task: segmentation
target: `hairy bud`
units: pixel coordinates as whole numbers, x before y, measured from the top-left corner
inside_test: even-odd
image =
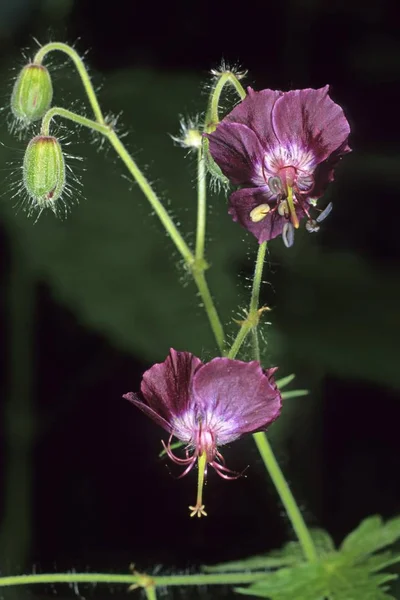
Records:
[[[42,209],[48,207],[54,208],[55,203],[60,197],[64,189],[65,183],[65,162],[60,143],[54,136],[36,136],[29,143],[25,153],[23,165],[23,179],[25,187],[30,197],[37,206]]]
[[[174,142],[175,142],[184,148],[190,149],[197,149],[201,147],[202,143],[202,136],[200,130],[199,124],[199,120],[197,117],[194,119],[186,119],[188,120],[181,119],[180,124],[180,132],[179,136],[171,136]]]
[[[11,99],[11,108],[14,116],[25,125],[42,118],[51,105],[53,93],[52,81],[47,68],[41,65],[31,63],[25,66],[19,74],[15,82]]]

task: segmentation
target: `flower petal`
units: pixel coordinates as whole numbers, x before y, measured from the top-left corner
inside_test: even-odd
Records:
[[[162,417],[154,410],[147,405],[143,401],[137,394],[130,392],[131,393],[124,394],[123,397],[131,402],[141,410],[145,414],[158,424],[160,426],[170,433],[173,433],[172,428],[169,422]]]
[[[247,185],[251,184],[258,185],[264,185],[265,181],[263,177],[262,170],[264,151],[255,133],[245,125],[237,123],[230,123],[224,120],[219,124],[214,132],[210,134],[206,134],[209,140],[209,148],[211,155],[220,168],[223,174],[235,185]]]
[[[322,196],[330,182],[334,181],[334,170],[340,160],[341,160],[342,156],[352,151],[351,150],[345,141],[343,145],[330,155],[329,158],[317,166],[314,175],[314,185],[311,191],[311,196],[316,199]]]
[[[281,144],[289,153],[298,152],[298,148],[303,148],[305,152],[311,150],[315,157],[317,163],[324,161],[333,152],[346,142],[350,132],[350,127],[341,107],[332,101],[328,94],[329,86],[318,89],[307,89],[290,91],[283,94],[274,105],[272,113],[272,126]]]
[[[200,360],[189,352],[179,352],[170,348],[170,353],[164,362],[156,364],[144,373],[141,385],[141,393],[148,405],[142,402],[133,394],[127,394],[123,396],[132,402],[160,425],[171,432],[170,421],[186,413],[190,403],[192,379],[194,373],[202,364]]]
[[[257,188],[244,188],[232,193],[229,199],[229,213],[233,219],[254,235],[260,244],[281,235],[287,219],[280,215],[277,210],[269,213],[261,220],[257,222],[253,222],[250,216],[252,210],[264,202],[268,201],[268,193],[265,189]],[[299,222],[305,215],[304,211],[298,206],[296,206],[296,212]]]
[[[256,133],[261,143],[265,150],[270,150],[278,145],[278,139],[273,128],[272,117],[273,108],[278,99],[283,95],[284,92],[267,89],[260,91],[255,91],[250,87],[247,88],[248,95],[224,118],[223,122],[233,122],[245,124]]]
[[[216,358],[200,368],[193,376],[193,391],[200,417],[204,420],[204,425],[216,435],[216,445],[222,445],[232,441],[244,434],[266,429],[268,425],[278,417],[281,409],[281,397],[273,379],[273,370],[264,372],[258,362],[254,361],[249,363],[225,358]]]

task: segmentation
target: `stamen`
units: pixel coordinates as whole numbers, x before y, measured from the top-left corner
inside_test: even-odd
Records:
[[[242,476],[243,473],[238,473],[215,461],[212,462],[211,465],[219,476],[224,479],[227,480],[233,480],[237,479]]]
[[[270,206],[267,204],[262,204],[251,210],[250,215],[249,215],[252,222],[256,223],[259,222],[264,219],[270,210]]]
[[[289,209],[288,204],[286,200],[282,200],[278,205],[278,209],[277,207],[278,213],[279,215],[287,218],[289,215]]]
[[[281,194],[285,191],[284,190],[281,178],[277,176],[273,176],[275,177],[270,177],[268,180],[268,185],[270,189],[270,191],[274,194]]]
[[[331,201],[315,220],[319,223],[327,218],[331,211],[332,211],[333,205]]]
[[[288,186],[288,192],[287,201],[289,208],[292,223],[294,228],[299,228],[299,221],[296,212],[293,200],[293,188],[290,186]]]
[[[294,228],[291,222],[286,222],[283,227],[282,236],[283,241],[286,247],[291,247],[294,243]]]
[[[200,518],[202,516],[207,516],[207,513],[205,511],[205,506],[202,502],[202,495],[205,477],[207,464],[207,455],[205,451],[198,457],[198,484],[196,504],[195,506],[189,506],[190,513],[190,517],[197,516]]]
[[[320,228],[316,220],[312,219],[308,220],[310,221],[307,221],[305,226],[307,231],[310,233],[318,232]]]
[[[162,444],[164,448],[165,451],[170,459],[177,464],[183,465],[187,465],[188,464],[193,460],[193,456],[188,456],[188,453],[185,459],[177,457],[172,451],[171,446],[171,441],[173,436],[171,435],[167,445],[162,439]]]
[[[320,227],[319,228],[319,223],[320,223],[327,218],[331,211],[333,207],[332,202],[330,202],[326,207],[319,215],[316,219],[310,219],[310,220],[306,222],[306,230],[311,233],[319,231]]]
[[[162,440],[162,444],[168,457],[174,462],[179,465],[186,467],[183,472],[178,478],[179,479],[183,477],[189,473],[196,463],[197,457],[196,453],[190,456],[187,448],[185,452],[186,458],[184,459],[176,456],[172,451],[171,447],[171,443],[173,435],[171,434],[167,444]]]

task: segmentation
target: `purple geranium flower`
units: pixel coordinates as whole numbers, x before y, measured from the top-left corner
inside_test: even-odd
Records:
[[[227,468],[218,447],[233,441],[245,434],[263,430],[278,417],[281,409],[281,396],[273,377],[276,368],[263,370],[258,362],[254,361],[249,363],[225,358],[216,358],[205,364],[192,354],[171,349],[169,355],[163,363],[156,364],[144,373],[141,386],[141,395],[143,399],[132,393],[123,396],[132,402],[170,434],[169,442],[163,445],[169,457],[176,463],[185,467],[182,476],[188,473],[198,460],[199,476],[198,493],[196,505],[189,507],[192,515],[206,515],[202,501],[202,489],[207,470],[207,464],[211,465],[221,477],[228,479],[237,478],[237,474]],[[173,435],[187,445],[185,458],[179,458],[172,452],[171,443]]]
[[[307,89],[284,92],[267,89],[257,92],[248,87],[248,96],[229,113],[218,125],[213,133],[207,134],[210,153],[226,177],[241,188],[231,194],[229,202],[229,212],[232,218],[252,233],[260,243],[282,234],[285,244],[289,246],[293,244],[294,231],[302,218],[308,217],[308,231],[316,231],[322,218],[316,219],[311,217],[310,208],[323,193],[329,182],[333,180],[333,169],[342,155],[350,151],[348,143],[350,127],[341,107],[332,101],[328,94],[329,86],[318,89]]]

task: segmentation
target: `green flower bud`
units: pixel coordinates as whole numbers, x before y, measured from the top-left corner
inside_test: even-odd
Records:
[[[56,202],[60,197],[64,189],[65,183],[65,162],[60,143],[55,137],[49,136],[36,136],[29,143],[25,153],[23,165],[23,179],[26,190],[36,206],[42,209],[48,207],[54,208]]]
[[[25,125],[42,118],[51,105],[53,93],[52,81],[49,73],[46,67],[36,64],[28,64],[22,69],[15,82],[11,99],[11,108],[14,116]]]

